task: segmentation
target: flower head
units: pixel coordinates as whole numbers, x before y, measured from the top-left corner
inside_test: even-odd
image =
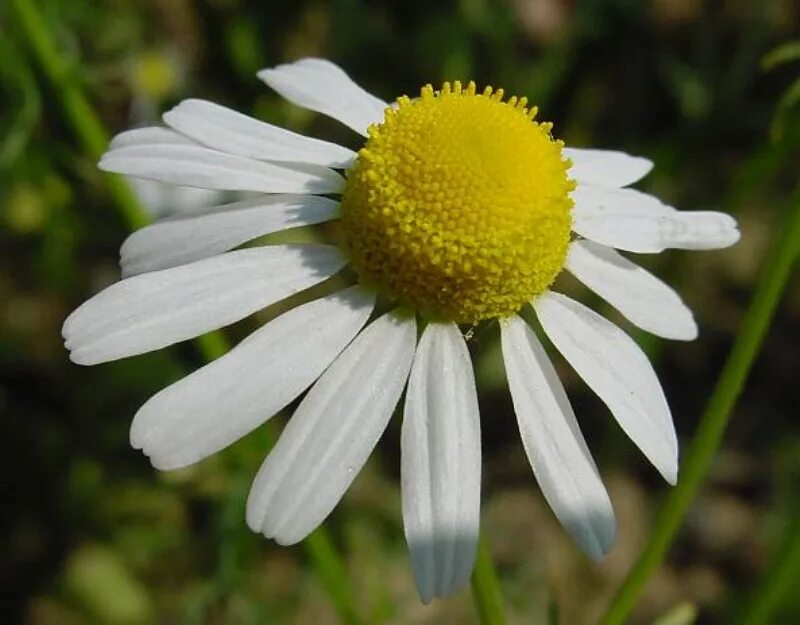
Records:
[[[550,137],[551,125],[533,122],[537,109],[527,109],[525,99],[503,101],[503,91],[487,88],[480,94],[472,82],[464,90],[458,81],[435,92],[428,84],[417,99],[399,98],[396,109],[387,109],[383,123],[369,127],[369,137],[348,177],[342,200],[342,223],[345,234],[345,248],[358,275],[365,284],[373,285],[437,319],[467,323],[512,315],[549,286],[564,265],[570,234],[572,204],[569,193],[575,186],[567,177],[568,162],[561,155],[563,143]]]
[[[120,250],[124,278],[79,307],[64,323],[65,342],[77,364],[94,364],[157,349],[224,326],[333,276],[350,263],[359,283],[289,310],[259,329],[224,356],[156,394],[135,414],[130,439],[161,470],[187,466],[225,447],[266,421],[310,387],[255,479],[246,509],[249,527],[286,545],[301,540],[327,517],[366,461],[406,388],[401,441],[403,519],[418,588],[423,601],[453,593],[467,583],[474,561],[479,521],[481,454],[478,404],[470,356],[458,324],[498,319],[509,387],[526,453],[543,493],[559,520],[588,554],[597,559],[610,549],[616,529],[612,507],[556,371],[532,329],[517,313],[530,304],[549,339],[610,410],[626,433],[671,484],[677,479],[677,439],[663,391],[646,356],[622,330],[578,302],[549,289],[556,275],[566,269],[639,327],[663,337],[690,341],[698,332],[691,313],[671,288],[614,250],[652,254],[668,248],[711,249],[732,245],[739,237],[734,219],[717,212],[679,212],[652,196],[626,188],[650,171],[650,161],[618,152],[565,148],[525,101],[473,83],[423,87],[418,98],[400,97],[391,107],[358,87],[336,65],[315,58],[262,71],[259,76],[288,100],[341,121],[368,139],[357,154],[341,146],[295,134],[205,101],[186,100],[164,115],[166,126],[131,130],[116,137],[100,164],[104,170],[181,185],[259,193],[250,199],[161,221],[133,233]],[[272,231],[341,219],[342,245],[272,245],[234,249]],[[371,321],[377,293],[398,306]]]

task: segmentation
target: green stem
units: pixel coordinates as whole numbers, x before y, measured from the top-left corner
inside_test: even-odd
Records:
[[[97,161],[108,146],[108,135],[98,115],[86,96],[79,81],[77,68],[70,65],[66,57],[58,48],[43,16],[34,0],[12,0],[21,29],[28,41],[36,59],[58,96],[66,117],[87,157]],[[358,625],[360,621],[355,608],[357,604],[347,581],[345,567],[328,534],[321,528],[305,540],[303,545],[316,572],[343,622],[349,625]],[[129,229],[135,229],[147,224],[149,217],[128,185],[121,177],[109,174],[105,176],[109,193]],[[196,343],[205,360],[210,361],[226,353],[230,346],[223,333],[214,332],[197,338]]]
[[[764,625],[774,622],[773,615],[784,599],[796,588],[797,582],[800,577],[800,517],[794,518],[787,530],[788,537],[777,551],[774,563],[761,582],[747,605],[736,622],[740,625]]]
[[[495,569],[484,537],[481,535],[479,539],[476,561],[471,580],[472,594],[482,625],[505,625],[506,622],[498,577]]]
[[[352,590],[349,586],[346,569],[334,546],[332,539],[324,526],[320,527],[307,537],[304,542],[307,553],[315,569],[316,575],[332,602],[337,608],[340,620],[347,625],[360,625],[361,621],[353,597]]]
[[[602,625],[622,625],[632,611],[650,576],[661,563],[674,539],[684,517],[704,480],[720,443],[732,410],[738,398],[774,315],[778,303],[800,251],[800,193],[793,198],[792,212],[788,222],[781,225],[780,236],[767,261],[737,337],[693,439],[682,462],[680,480],[667,499],[658,516],[649,542],[618,591],[602,621]]]

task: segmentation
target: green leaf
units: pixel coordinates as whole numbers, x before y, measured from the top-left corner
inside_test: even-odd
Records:
[[[766,71],[771,70],[780,65],[800,59],[800,40],[794,40],[781,45],[773,49],[762,58],[762,68]]]

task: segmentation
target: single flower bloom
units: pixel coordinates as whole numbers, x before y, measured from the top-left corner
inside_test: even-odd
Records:
[[[227,354],[156,394],[135,414],[130,439],[161,470],[182,468],[221,450],[269,419],[310,387],[255,478],[247,504],[247,525],[283,545],[301,541],[329,515],[373,450],[406,388],[401,443],[403,520],[418,590],[424,602],[456,592],[470,579],[478,538],[481,467],[480,421],[471,357],[459,325],[498,319],[506,373],[524,447],[544,495],[557,518],[587,554],[597,560],[610,549],[616,533],[613,509],[562,385],[535,332],[517,313],[530,304],[550,341],[606,405],[626,433],[670,484],[677,480],[678,446],[670,411],[653,368],[640,348],[621,329],[580,303],[549,289],[557,275],[566,269],[638,327],[665,338],[691,341],[698,332],[692,314],[671,288],[617,252],[657,253],[669,248],[712,249],[729,246],[740,238],[734,219],[718,212],[681,212],[644,193],[627,188],[651,170],[651,161],[619,152],[564,147],[524,98],[504,98],[504,91],[453,82],[389,104],[362,90],[336,65],[321,59],[306,59],[262,71],[258,77],[292,103],[331,116],[367,138],[359,152],[284,130],[206,101],[186,100],[164,115],[165,126],[131,130],[116,137],[99,165],[103,170],[185,186],[259,193],[250,199],[160,221],[131,234],[121,248],[122,279],[83,304],[65,322],[63,332],[73,361],[86,366],[158,349],[225,326],[352,267],[357,284],[289,310],[250,335]],[[341,245],[270,245],[233,249],[267,233],[337,219],[341,222]],[[396,307],[372,320],[377,295]]]

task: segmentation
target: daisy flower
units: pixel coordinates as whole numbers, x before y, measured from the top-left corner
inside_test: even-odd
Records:
[[[291,309],[263,326],[222,357],[156,394],[135,414],[130,439],[158,469],[180,469],[221,450],[268,420],[310,387],[257,474],[246,504],[249,527],[284,545],[301,541],[329,515],[370,455],[405,390],[401,438],[402,516],[418,589],[423,602],[458,591],[470,578],[478,538],[481,471],[480,419],[472,364],[460,326],[498,320],[506,373],[524,448],[542,491],[557,518],[589,556],[599,558],[610,549],[616,532],[613,509],[561,383],[535,332],[517,313],[531,305],[547,338],[605,404],[625,432],[669,483],[677,481],[678,444],[669,408],[651,364],[636,343],[614,324],[550,286],[562,270],[571,273],[638,327],[665,338],[691,341],[698,332],[691,312],[671,288],[618,252],[657,253],[667,249],[712,249],[730,246],[740,237],[734,219],[718,212],[680,212],[645,193],[628,188],[652,169],[651,161],[619,152],[564,147],[524,98],[506,97],[502,89],[452,82],[388,104],[360,88],[337,66],[322,59],[305,59],[259,72],[259,78],[292,103],[332,117],[366,138],[359,152],[282,129],[203,100],[185,100],[163,116],[165,127],[142,128],[118,134],[99,164],[102,170],[179,185],[258,194],[245,200],[163,220],[133,233],[121,248],[122,279],[77,308],[62,330],[73,362],[90,365],[155,350],[215,330],[334,276],[348,264],[356,284]],[[339,219],[341,239],[338,245],[269,245],[234,249],[264,234]],[[375,314],[378,295],[387,311]]]

